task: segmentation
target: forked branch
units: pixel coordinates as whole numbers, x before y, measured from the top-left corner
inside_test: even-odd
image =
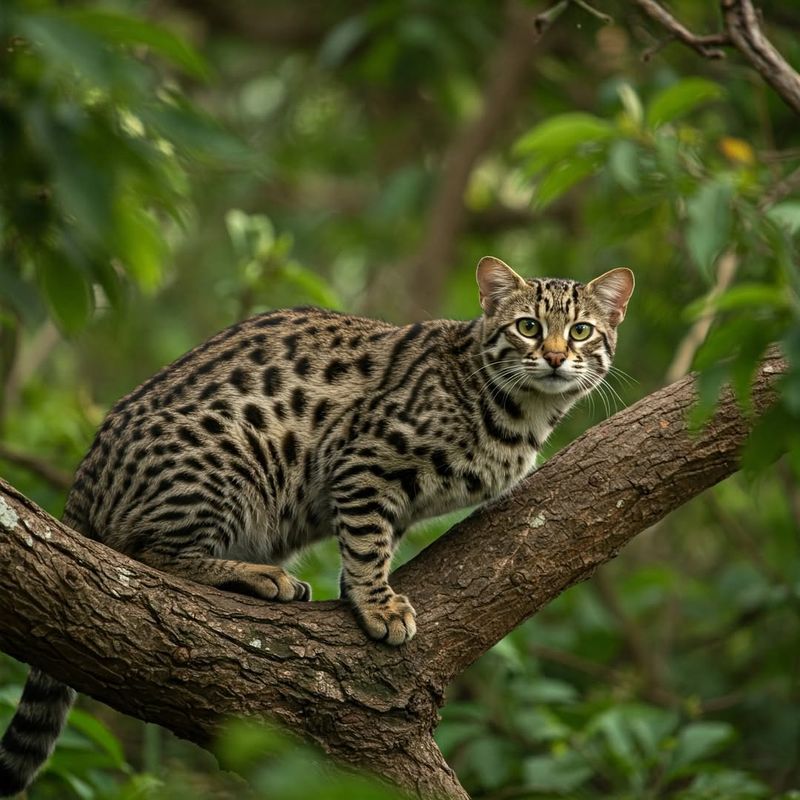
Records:
[[[800,114],[800,75],[786,60],[763,33],[758,13],[751,0],[720,0],[724,30],[710,35],[699,35],[692,32],[656,0],[633,0],[634,4],[667,32],[669,38],[681,42],[706,58],[717,59],[724,57],[723,47],[733,47],[739,52],[794,112]]]

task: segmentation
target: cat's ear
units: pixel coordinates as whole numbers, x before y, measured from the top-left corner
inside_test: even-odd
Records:
[[[526,288],[526,282],[510,267],[501,260],[491,256],[485,256],[478,263],[476,277],[479,288],[480,304],[487,316],[491,316],[495,311],[499,301],[513,291]]]
[[[587,285],[586,290],[597,299],[608,315],[611,325],[616,327],[624,320],[628,302],[632,294],[635,283],[633,272],[627,268],[621,267],[613,269],[594,279]]]

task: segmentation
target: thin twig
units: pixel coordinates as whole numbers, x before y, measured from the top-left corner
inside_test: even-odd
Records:
[[[572,0],[573,3],[592,16],[593,16],[601,21],[605,24],[613,24],[614,20],[611,16],[595,8],[584,0]]]
[[[671,40],[677,40],[697,51],[705,58],[714,59],[720,59],[725,58],[725,52],[718,48],[732,44],[727,33],[719,33],[707,35],[698,35],[693,33],[655,0],[632,0],[636,5],[648,16],[668,31]],[[650,57],[652,57],[653,49],[651,48]],[[663,47],[663,43],[658,48]]]
[[[713,302],[721,296],[730,286],[735,276],[738,266],[739,260],[733,249],[728,249],[717,259],[717,274],[715,284],[707,296],[707,302],[709,310],[702,314],[691,326],[679,344],[672,361],[667,371],[666,379],[669,384],[688,374],[697,351],[703,343],[714,321],[716,313],[713,309]]]

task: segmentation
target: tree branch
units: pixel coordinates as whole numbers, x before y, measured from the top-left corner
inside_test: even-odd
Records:
[[[732,43],[762,77],[795,113],[800,114],[800,76],[764,35],[751,0],[721,0],[721,7],[727,33]]]
[[[709,426],[690,436],[684,421],[695,397],[691,376],[662,389],[597,426],[555,456],[512,494],[466,519],[396,573],[392,584],[410,595],[418,611],[419,636],[407,646],[394,649],[369,642],[342,603],[269,604],[200,586],[142,565],[66,528],[0,480],[0,649],[37,666],[78,689],[126,713],[158,723],[193,741],[208,745],[227,716],[270,716],[316,742],[339,760],[372,770],[422,796],[467,797],[431,737],[447,683],[516,626],[569,586],[585,578],[643,529],[737,469],[737,454],[750,428],[730,394],[725,395]],[[786,366],[775,351],[764,360],[754,384],[753,407],[759,414],[773,401],[772,381]]]
[[[702,56],[712,59],[720,59],[725,57],[725,53],[719,47],[731,44],[727,34],[722,33],[707,35],[698,35],[693,33],[682,24],[656,0],[633,0],[636,5],[648,16],[667,31],[670,39],[679,41],[698,52]]]
[[[751,0],[720,0],[725,31],[709,35],[698,35],[691,32],[656,0],[632,0],[636,6],[668,32],[669,38],[679,41],[707,58],[714,59],[724,58],[725,53],[719,48],[731,46],[738,50],[751,65],[794,112],[800,114],[800,76],[765,36],[762,32],[757,13]],[[646,53],[646,58],[651,57],[660,46]]]

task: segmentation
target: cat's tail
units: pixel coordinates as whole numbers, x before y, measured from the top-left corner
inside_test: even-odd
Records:
[[[31,668],[18,708],[8,728],[0,741],[0,797],[11,796],[25,789],[31,782],[40,768],[50,756],[76,696],[73,690],[36,668]]]

